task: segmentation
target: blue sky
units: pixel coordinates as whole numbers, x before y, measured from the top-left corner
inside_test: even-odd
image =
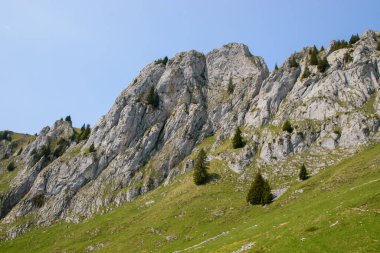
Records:
[[[117,96],[140,71],[147,64],[166,55],[172,57],[178,52],[194,49],[206,53],[229,42],[239,42],[248,45],[253,54],[262,56],[271,70],[276,62],[280,65],[288,55],[308,45],[327,46],[331,39],[349,39],[351,34],[362,33],[369,29],[380,30],[380,1],[376,0],[347,1],[339,0],[298,1],[294,0],[280,1],[208,0],[139,0],[131,1],[103,0],[66,0],[62,1],[44,0],[0,0],[0,128],[27,133],[39,132],[43,127],[66,115],[71,115],[75,125],[80,126],[84,123],[95,124],[100,117],[108,111]]]

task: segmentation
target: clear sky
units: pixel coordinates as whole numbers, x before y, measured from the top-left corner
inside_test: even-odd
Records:
[[[211,0],[137,0],[133,1],[101,0],[0,0],[0,128],[27,133],[39,132],[43,127],[66,115],[71,115],[75,126],[80,126],[84,123],[95,124],[99,118],[107,112],[117,96],[130,82],[146,64],[165,56],[172,57],[178,52],[194,49],[206,53],[229,42],[239,42],[248,45],[252,53],[263,57],[271,70],[276,62],[280,65],[291,53],[309,45],[327,46],[331,39],[349,39],[351,34],[362,33],[369,29],[380,30],[380,0],[374,0],[316,0],[312,1],[300,0],[277,1]]]

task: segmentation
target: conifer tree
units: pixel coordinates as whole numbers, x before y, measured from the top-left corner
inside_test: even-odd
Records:
[[[259,171],[256,175],[254,180],[250,188],[246,199],[248,203],[252,204],[253,205],[258,205],[262,203],[263,192],[265,183],[265,181],[262,176],[260,172]]]
[[[89,153],[91,153],[95,152],[95,148],[93,143],[92,143],[89,148]]]
[[[274,69],[276,71],[279,69],[277,64],[276,62]]]
[[[308,178],[308,174],[305,166],[304,164],[300,167],[299,178],[301,180],[306,180]]]
[[[314,48],[312,49],[310,58],[309,63],[311,65],[318,65],[318,59],[317,54],[318,56],[318,51],[314,45]]]
[[[230,94],[232,94],[234,90],[234,86],[232,82],[232,78],[230,77],[228,84],[227,92]]]
[[[159,104],[159,97],[157,92],[154,87],[155,86],[151,86],[147,95],[146,99],[146,103],[153,106],[155,108],[157,108]]]
[[[196,185],[201,185],[207,182],[209,175],[207,171],[207,164],[206,159],[207,157],[205,152],[204,149],[201,149],[198,154],[196,159],[194,169],[193,176],[193,180]]]
[[[311,73],[309,69],[307,68],[309,67],[305,67],[304,71],[302,75],[302,80],[304,78],[308,78],[309,77]]]
[[[323,59],[318,62],[318,70],[322,73],[324,73],[330,66],[328,62],[326,57],[323,58]]]
[[[293,68],[297,68],[299,65],[295,58],[296,57],[292,57],[290,60],[290,67]]]
[[[232,144],[234,149],[240,148],[244,146],[244,143],[241,135],[241,131],[240,128],[236,128],[235,133],[232,139]]]
[[[69,115],[65,117],[65,121],[72,123],[70,122],[72,122],[71,117],[70,115]]]

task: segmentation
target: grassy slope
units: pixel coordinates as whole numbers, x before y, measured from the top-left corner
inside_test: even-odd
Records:
[[[191,172],[183,176],[172,185],[160,188],[130,203],[125,204],[106,214],[98,216],[81,224],[58,223],[50,227],[35,229],[11,241],[0,242],[0,252],[22,252],[26,249],[30,252],[82,252],[87,246],[102,242],[104,246],[99,252],[172,252],[190,247],[222,233],[226,233],[197,247],[194,247],[184,252],[232,252],[251,242],[256,243],[249,252],[380,252],[380,144],[376,144],[335,166],[331,166],[306,181],[293,184],[286,194],[269,206],[249,206],[244,202],[248,185],[239,181],[239,176],[228,170],[222,161],[213,160],[210,165],[210,171],[221,176],[207,185],[198,187],[192,183]],[[169,236],[176,237],[176,240],[167,240]],[[294,192],[303,188],[303,194]],[[146,205],[153,200],[154,204]]]
[[[13,156],[8,159],[7,159],[0,161],[0,194],[3,193],[7,192],[9,189],[9,185],[12,179],[16,176],[18,172],[23,166],[24,165],[22,159],[18,159],[14,156]],[[13,155],[16,155],[21,148],[24,148],[31,142],[35,139],[35,136],[28,135],[26,134],[12,133],[11,138],[12,138],[11,142],[14,146],[13,151]],[[6,170],[7,165],[12,161],[15,163],[16,167],[15,171],[10,172]]]

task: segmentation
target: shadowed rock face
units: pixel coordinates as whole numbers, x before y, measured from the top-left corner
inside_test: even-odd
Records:
[[[36,223],[45,225],[62,218],[72,221],[87,217],[112,203],[121,204],[164,184],[168,184],[177,175],[191,169],[193,162],[183,160],[208,136],[215,135],[218,144],[230,137],[236,127],[244,128],[243,134],[249,142],[236,157],[237,162],[228,164],[235,172],[241,172],[256,159],[268,164],[294,153],[305,151],[312,145],[318,145],[326,149],[355,147],[370,140],[377,131],[379,124],[379,53],[376,49],[378,33],[368,30],[352,48],[341,49],[333,52],[329,49],[319,53],[319,57],[327,57],[330,67],[325,73],[320,73],[316,66],[309,66],[310,48],[306,48],[290,57],[279,70],[270,73],[263,59],[252,55],[244,44],[228,44],[205,55],[195,51],[180,53],[165,63],[152,63],[145,67],[136,78],[119,96],[110,110],[94,127],[88,140],[71,144],[62,157],[46,161],[46,157],[33,162],[31,154],[60,139],[69,139],[74,130],[69,122],[57,121],[52,128],[44,128],[36,139],[20,154],[26,165],[13,180],[9,191],[1,196],[1,216],[4,222],[12,222],[30,213],[34,213]],[[316,126],[295,129],[292,133],[265,131],[258,133],[249,132],[269,124],[279,129],[286,118],[294,122],[319,122]],[[153,85],[159,96],[158,109],[146,103],[146,95]],[[301,78],[306,66],[312,74],[308,78]],[[298,67],[292,68],[289,61],[294,58],[300,63]],[[86,152],[92,143],[96,149],[95,153]],[[353,58],[349,63],[344,61],[345,53]],[[233,86],[233,93],[227,92],[230,81]],[[42,199],[43,203],[36,205],[36,199]]]

